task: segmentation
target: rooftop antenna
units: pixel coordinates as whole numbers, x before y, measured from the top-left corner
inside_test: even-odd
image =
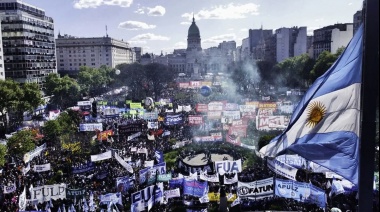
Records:
[[[108,37],[107,26],[106,24],[105,28],[106,30],[106,37]]]

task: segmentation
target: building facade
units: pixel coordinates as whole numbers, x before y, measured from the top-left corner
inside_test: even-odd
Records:
[[[280,28],[275,31],[276,39],[276,60],[277,62],[281,62],[286,59],[290,57],[299,56],[299,55],[307,53],[307,28],[305,27],[295,27],[291,28]]]
[[[31,5],[27,4],[20,0],[2,0],[0,3],[0,10],[2,41],[2,45],[4,61],[5,77],[10,78],[21,83],[37,83],[43,90],[46,76],[52,73],[56,73],[56,60],[55,53],[54,30],[54,23],[52,18],[45,15],[44,10]]]
[[[2,36],[0,32],[0,80],[5,80],[4,62],[3,52],[2,43]],[[0,30],[1,28],[1,21],[0,23]]]
[[[345,24],[337,24],[328,26],[315,30],[314,30],[313,53],[313,59],[317,59],[322,52],[325,51],[335,54],[339,48],[344,47],[346,47],[350,40],[352,39],[353,35],[353,24],[351,23],[347,23]]]
[[[126,63],[133,63],[134,59],[133,52],[128,43],[126,42],[114,39],[107,36],[103,37],[84,38],[80,38],[68,35],[58,35],[58,38],[56,39],[57,59],[58,73],[62,75],[68,74],[69,75],[74,76],[79,73],[80,67],[83,66],[94,68],[98,68],[103,65],[114,68],[119,64]]]
[[[358,30],[360,26],[363,21],[363,15],[361,10],[359,11],[358,11],[354,14],[353,19],[353,34],[355,34],[357,30]]]

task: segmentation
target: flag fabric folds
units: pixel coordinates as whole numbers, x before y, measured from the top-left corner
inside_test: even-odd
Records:
[[[358,184],[359,150],[360,116],[360,96],[362,69],[362,48],[363,26],[361,26],[342,54],[326,72],[314,82],[298,104],[294,111],[289,124],[285,131],[274,139],[260,150],[261,155],[273,158],[291,151],[340,175],[356,185]]]

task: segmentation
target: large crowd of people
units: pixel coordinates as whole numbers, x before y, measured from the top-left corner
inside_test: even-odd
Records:
[[[160,162],[156,155],[156,151],[165,153],[173,150],[173,140],[178,141],[188,140],[190,144],[193,136],[191,129],[186,122],[188,114],[196,114],[194,105],[188,98],[184,98],[179,101],[173,102],[172,107],[190,103],[192,110],[176,112],[184,115],[184,122],[174,126],[167,126],[162,121],[154,120],[147,120],[140,116],[119,116],[102,119],[103,130],[111,130],[115,133],[103,141],[99,140],[91,141],[96,132],[78,132],[77,138],[82,148],[87,149],[79,154],[58,145],[48,146],[30,161],[26,164],[22,157],[8,155],[4,166],[0,168],[0,184],[3,189],[0,193],[0,211],[19,211],[21,198],[24,190],[27,202],[24,211],[123,211],[136,211],[131,204],[131,195],[136,192],[149,186],[146,182],[140,183],[139,170],[145,168],[144,164],[151,161],[155,165]],[[270,210],[293,211],[328,211],[335,206],[342,211],[357,211],[357,191],[350,191],[337,195],[329,196],[331,188],[331,179],[327,179],[322,173],[308,173],[300,171],[297,177],[298,181],[310,183],[326,191],[327,201],[326,209],[319,207],[315,204],[275,196],[260,198],[240,198],[240,204],[233,206],[229,205],[229,211],[259,211]],[[173,178],[192,175],[178,166],[178,161],[186,157],[197,154],[223,154],[228,153],[235,160],[242,159],[244,162],[244,156],[235,151],[235,147],[228,148],[221,148],[221,142],[199,143],[204,151],[196,152],[189,147],[182,148],[174,165],[166,167],[166,173],[170,173]],[[218,202],[200,203],[199,198],[189,195],[180,195],[182,196],[168,199],[161,204],[153,206],[150,211],[200,211],[206,209],[213,211],[218,211]],[[226,177],[232,178],[237,174],[239,182],[251,182],[272,177],[287,179],[275,173],[266,166],[265,160],[257,157],[254,167],[246,167],[239,173],[227,173]],[[44,201],[36,201],[31,199],[35,188],[40,186],[53,184],[65,184],[67,189],[84,191],[78,195]],[[91,156],[103,153],[108,151],[119,156],[133,168],[133,173],[126,169],[113,157],[97,161],[92,161]],[[118,133],[119,125],[127,125],[131,123],[141,125],[140,133],[136,138],[130,139],[130,134]],[[101,204],[101,195],[121,192],[121,204]],[[116,185],[116,178],[127,177],[131,179],[129,188],[121,191]],[[218,193],[221,188],[221,183],[208,182],[209,192]],[[237,182],[223,187],[228,193],[237,194]],[[173,110],[167,106],[161,106],[155,110],[159,116],[165,117],[167,110]],[[41,172],[32,168],[37,165],[50,164],[50,169]],[[96,119],[91,118],[83,119],[81,123],[94,123]],[[149,121],[158,123],[156,128],[148,128]],[[163,182],[164,190],[171,189],[168,182]],[[165,97],[173,97],[175,91],[165,93]],[[42,138],[36,146],[42,146],[45,142]],[[186,96],[190,98],[195,94],[188,91]],[[374,209],[378,210],[378,202],[374,201]],[[214,170],[209,170],[209,174],[215,174]],[[378,191],[374,194],[378,199]],[[163,131],[171,132],[164,135]],[[153,135],[154,139],[147,139]],[[183,188],[179,187],[182,194]],[[28,167],[32,167],[29,171]]]

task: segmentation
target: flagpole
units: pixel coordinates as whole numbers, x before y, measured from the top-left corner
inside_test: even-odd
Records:
[[[379,4],[378,0],[365,0],[363,10],[364,33],[363,42],[362,85],[361,98],[361,131],[359,151],[359,211],[373,211],[373,188],[375,148],[376,126],[376,110],[379,96],[378,95],[379,83],[378,85],[379,75],[379,40]]]

